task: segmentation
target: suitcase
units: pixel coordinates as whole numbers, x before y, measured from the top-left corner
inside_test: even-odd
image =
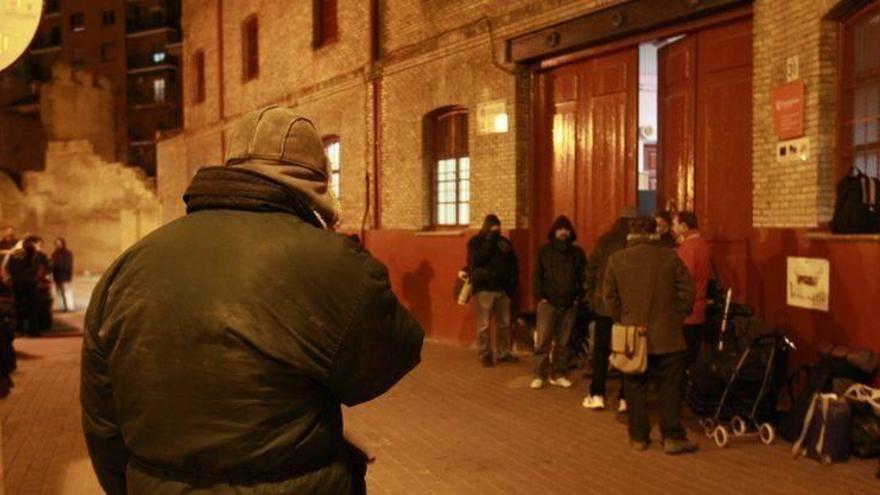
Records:
[[[835,394],[826,394],[816,393],[813,397],[810,407],[804,419],[804,425],[800,436],[794,445],[792,450],[795,457],[805,456],[816,459],[825,464],[837,463],[847,461],[850,455],[852,423],[851,410],[848,402]]]

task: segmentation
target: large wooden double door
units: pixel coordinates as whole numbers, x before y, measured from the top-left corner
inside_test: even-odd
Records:
[[[714,261],[723,282],[735,289],[738,300],[745,297],[752,215],[751,148],[752,118],[752,36],[750,19],[691,31],[658,51],[658,205],[676,210],[695,210],[703,232],[712,247]],[[537,235],[544,235],[555,214],[571,215],[585,246],[591,249],[598,236],[609,228],[625,205],[635,205],[637,198],[637,145],[639,77],[638,46],[559,67],[545,73],[547,119],[544,143],[550,142],[538,165]]]
[[[601,233],[609,228],[624,206],[635,203],[637,194],[636,171],[636,157],[638,74],[638,50],[633,48],[556,69],[549,74],[547,88],[551,109],[551,166],[549,172],[549,194],[544,197],[543,234],[555,215],[565,214],[571,218],[584,244],[590,246]]]

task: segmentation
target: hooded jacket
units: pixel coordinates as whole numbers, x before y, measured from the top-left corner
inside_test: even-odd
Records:
[[[517,258],[510,240],[502,236],[491,232],[490,228],[497,218],[490,214],[486,219],[480,233],[470,239],[467,246],[468,254],[467,260],[470,279],[475,293],[487,291],[503,292],[511,297],[517,290],[519,274]]]
[[[540,249],[533,279],[533,289],[535,297],[539,301],[545,299],[554,306],[561,307],[571,307],[584,296],[585,273],[587,264],[586,255],[583,249],[575,244],[577,238],[573,225],[567,217],[559,216],[551,227],[548,237],[550,241]],[[555,238],[556,231],[562,228],[566,228],[572,233],[568,241],[561,241]]]
[[[424,332],[393,295],[385,267],[346,237],[318,228],[302,217],[313,203],[288,184],[238,166],[200,170],[186,195],[188,215],[145,236],[111,265],[95,288],[86,316],[81,385],[83,425],[92,462],[104,490],[110,495],[224,494],[351,493],[358,482],[356,453],[343,438],[342,404],[353,406],[383,394],[419,362]]]

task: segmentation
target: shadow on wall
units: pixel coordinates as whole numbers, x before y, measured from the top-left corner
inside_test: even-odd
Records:
[[[432,310],[430,284],[435,275],[434,271],[427,260],[422,260],[419,264],[416,270],[403,274],[401,286],[401,296],[404,301],[406,306],[424,328],[430,329],[432,325]]]

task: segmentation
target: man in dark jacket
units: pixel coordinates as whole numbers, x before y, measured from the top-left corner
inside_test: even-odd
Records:
[[[554,222],[549,233],[549,242],[540,250],[533,279],[534,295],[539,302],[537,308],[537,336],[534,355],[535,362],[534,375],[530,388],[541,389],[547,377],[547,368],[551,345],[553,349],[552,361],[554,369],[548,380],[551,385],[569,388],[572,384],[565,375],[568,365],[568,344],[576,314],[576,305],[584,298],[584,285],[586,264],[586,256],[584,250],[574,244],[577,238],[573,225],[566,216],[560,216]]]
[[[469,280],[472,284],[477,315],[477,339],[479,356],[483,365],[489,367],[493,365],[493,347],[490,341],[490,329],[491,319],[495,320],[495,349],[498,362],[516,362],[516,358],[510,354],[510,345],[511,297],[515,294],[518,283],[518,265],[511,241],[501,235],[501,221],[495,214],[488,214],[485,219],[480,233],[469,240],[467,247]]]
[[[390,388],[418,363],[424,332],[393,295],[385,267],[346,237],[326,230],[336,216],[335,200],[329,191],[327,163],[320,136],[310,121],[285,108],[271,107],[245,115],[232,130],[225,167],[202,168],[184,194],[188,215],[153,232],[124,253],[108,269],[94,291],[86,316],[82,371],[83,424],[90,455],[103,489],[111,495],[210,493],[264,494],[363,493],[364,455],[344,439],[341,403],[350,406],[375,398]]]
[[[647,411],[648,383],[656,382],[661,410],[661,428],[664,451],[668,454],[678,454],[696,450],[697,446],[688,440],[680,418],[685,382],[685,343],[682,331],[682,320],[690,313],[694,300],[694,287],[687,270],[675,251],[659,245],[655,221],[648,216],[632,220],[627,248],[612,255],[609,261],[604,285],[603,300],[613,320],[624,325],[646,326],[647,330],[648,367],[644,374],[627,374],[624,383],[628,405],[629,436],[634,450],[645,451],[649,442],[650,427]]]
[[[64,238],[57,238],[55,242],[56,249],[53,251],[51,259],[53,278],[56,289],[56,296],[61,304],[61,308],[66,312],[75,310],[72,287],[73,269],[73,253],[68,249]]]
[[[602,291],[608,261],[612,255],[626,247],[630,220],[638,216],[638,212],[634,207],[628,206],[621,213],[611,230],[600,237],[589,259],[586,277],[586,289],[594,314],[594,336],[592,352],[592,378],[587,395],[581,404],[586,408],[596,410],[604,409],[611,341],[611,330],[613,321],[602,299]],[[618,409],[621,413],[627,410],[622,387]]]

